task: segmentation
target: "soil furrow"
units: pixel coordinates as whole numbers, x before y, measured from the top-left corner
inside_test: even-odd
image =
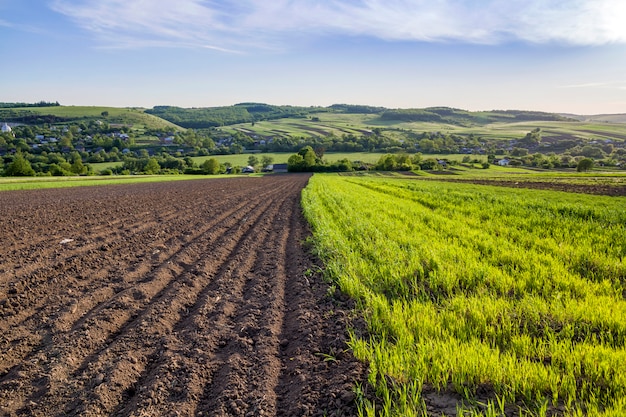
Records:
[[[275,400],[272,390],[261,389],[268,381],[272,381],[272,372],[267,372],[266,366],[279,364],[272,355],[268,355],[263,344],[259,344],[260,336],[269,332],[266,326],[271,325],[274,320],[262,321],[263,309],[271,315],[277,315],[279,320],[283,309],[268,301],[277,295],[280,299],[282,288],[274,285],[259,273],[266,261],[266,253],[271,252],[280,252],[280,248],[275,247],[276,235],[287,232],[279,221],[288,201],[283,199],[264,230],[264,241],[247,250],[254,251],[254,258],[250,257],[245,266],[239,265],[239,278],[237,282],[225,281],[231,291],[232,297],[221,300],[219,305],[208,314],[208,322],[217,324],[217,328],[222,329],[217,346],[208,346],[204,350],[213,349],[212,355],[208,359],[208,366],[213,369],[213,373],[194,412],[208,413],[208,415],[244,415],[250,412],[258,416],[274,407]],[[270,287],[270,293],[262,288]],[[224,293],[219,288],[217,293]],[[273,373],[279,372],[275,368]]]
[[[61,365],[55,364],[56,368],[54,382],[62,386],[67,383],[68,375],[75,369],[85,369],[93,359],[87,359],[82,362],[77,352],[86,352],[102,349],[100,346],[110,340],[114,341],[132,325],[142,319],[145,314],[138,314],[145,306],[152,307],[160,300],[171,302],[177,298],[169,294],[178,290],[177,279],[187,270],[187,266],[175,258],[181,258],[194,247],[191,241],[179,251],[175,253],[156,269],[150,273],[147,280],[141,281],[132,288],[132,294],[127,291],[116,294],[113,299],[99,307],[97,312],[73,332],[53,338],[53,343],[62,346],[67,358],[63,358],[64,373],[59,372]],[[232,221],[232,228],[240,229],[240,222]],[[76,378],[77,374],[71,377]]]
[[[110,297],[112,292],[121,293],[120,284],[113,282],[113,286],[98,291],[102,294],[100,298],[93,296],[94,290],[88,285],[95,280],[102,282],[109,275],[107,270],[110,266],[101,268],[88,280],[67,276],[63,279],[65,271],[56,271],[52,269],[54,275],[47,277],[47,281],[54,283],[57,291],[55,296],[65,307],[56,311],[38,309],[39,316],[45,316],[49,322],[53,323],[56,328],[63,329],[67,319],[85,312],[85,299],[99,303],[91,309],[102,308],[102,297]],[[45,286],[40,286],[31,291],[30,300],[36,303],[35,307],[21,311],[19,315],[11,317],[6,315],[2,327],[6,329],[12,326],[29,327],[23,318],[30,313],[40,305],[54,305],[43,295],[48,292],[49,288]],[[210,229],[216,224],[220,224],[224,227],[226,219],[233,216],[233,221],[241,220],[243,216],[238,214],[239,210],[246,204],[245,202],[233,208],[225,214],[212,218],[207,222],[202,218],[198,219],[199,224],[191,228],[194,232],[191,238],[195,238]],[[174,237],[165,243],[158,246],[164,249],[157,254],[163,263],[173,261],[162,257],[174,255],[182,244],[189,244],[189,242],[173,244],[172,239],[181,241],[179,237]],[[132,276],[140,276],[146,273],[150,266],[144,262],[130,272],[123,273],[126,282],[134,282]],[[76,257],[71,259],[79,259],[84,264],[92,264],[91,257]],[[114,248],[112,244],[106,243],[108,250],[120,250],[120,248]],[[28,302],[24,302],[19,307],[28,308]],[[38,318],[28,317],[36,322]],[[113,277],[119,274],[109,274]],[[11,343],[10,339],[4,343]],[[61,282],[60,286],[55,284]],[[20,319],[24,321],[18,323]]]
[[[130,346],[138,345],[132,349],[136,359],[145,364],[144,369],[157,363],[164,357],[168,356],[173,349],[171,340],[175,335],[173,330],[177,322],[184,320],[187,313],[192,307],[195,300],[202,289],[202,285],[197,285],[195,281],[210,278],[210,272],[205,270],[200,274],[194,274],[180,277],[176,280],[179,285],[177,292],[166,299],[150,303],[151,310],[149,314],[144,315],[142,321],[148,325],[137,328],[132,332],[127,332],[121,337],[115,339],[102,354],[97,355],[94,362],[96,371],[106,369],[106,374],[111,375],[110,379],[99,385],[97,395],[81,399],[82,403],[75,408],[82,414],[89,414],[110,413],[122,403],[130,391],[136,390],[136,386],[146,387],[143,383],[138,384],[134,381],[129,381],[128,376],[118,379],[118,375],[132,366],[127,359],[120,356],[117,351],[119,346],[125,350]],[[225,242],[225,247],[238,248],[242,239],[246,240],[252,235],[250,231],[255,230],[264,217],[263,213],[269,204],[264,207],[260,207],[256,213],[250,215],[250,222],[229,238],[233,244]],[[162,387],[157,395],[150,396],[150,404],[163,404],[158,399],[172,396]],[[166,388],[174,388],[175,381],[159,373],[161,381],[167,384]],[[156,359],[150,363],[142,360],[155,353],[145,345],[152,345],[156,351]],[[146,374],[150,376],[151,370],[147,370]],[[233,256],[230,252],[229,258]],[[90,374],[95,373],[90,370]]]
[[[0,194],[0,228],[3,244],[0,248],[0,389],[0,415],[64,416],[221,415],[321,415],[324,409],[335,415],[355,415],[354,403],[350,388],[353,380],[363,378],[363,367],[345,352],[345,329],[349,321],[345,302],[327,296],[327,287],[317,274],[303,272],[316,269],[300,245],[307,232],[299,207],[299,192],[306,184],[309,175],[279,175],[260,178],[239,178],[23,192]],[[331,367],[320,353],[337,356]],[[61,245],[61,238],[75,239]]]
[[[214,279],[208,282],[192,308],[190,308],[189,316],[177,324],[168,340],[168,349],[158,366],[145,375],[140,385],[146,388],[135,400],[141,410],[146,410],[150,413],[179,411],[184,415],[193,415],[193,410],[202,393],[200,388],[211,375],[210,371],[214,366],[208,356],[221,345],[232,339],[232,329],[236,326],[228,322],[228,318],[232,314],[234,300],[239,300],[239,290],[256,258],[259,249],[267,245],[264,236],[275,215],[280,209],[275,198],[270,210],[265,211],[263,216],[255,224],[252,230],[261,234],[247,233],[238,240],[235,248],[216,271]],[[172,399],[166,404],[158,403],[153,399],[168,396]],[[165,385],[163,381],[170,381],[170,385]],[[158,375],[167,377],[157,379]]]

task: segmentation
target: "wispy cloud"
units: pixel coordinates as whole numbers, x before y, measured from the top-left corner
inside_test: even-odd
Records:
[[[130,47],[164,45],[213,48],[220,50],[243,50],[253,47],[284,47],[295,37],[313,37],[322,35],[367,36],[389,40],[418,41],[445,41],[488,44],[516,41],[536,43],[559,43],[573,45],[597,45],[613,43],[626,43],[626,3],[621,0],[337,0],[242,0],[233,4],[223,0],[50,0],[52,9],[68,17],[110,47]]]
[[[626,89],[626,82],[618,82],[615,81],[611,82],[591,82],[576,84],[562,85],[558,88],[571,89],[588,89],[592,88],[599,89],[617,89],[622,90]]]
[[[0,27],[4,27],[14,31],[18,31],[23,32],[50,36],[53,35],[44,28],[38,26],[20,23],[21,22],[12,22],[0,19]]]

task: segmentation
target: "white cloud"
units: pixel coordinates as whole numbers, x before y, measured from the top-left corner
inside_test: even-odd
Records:
[[[572,84],[559,86],[559,88],[570,89],[599,89],[622,90],[626,89],[626,82],[611,81],[613,82],[591,82],[576,84]]]
[[[343,35],[361,35],[390,40],[421,41],[457,41],[469,43],[495,44],[508,41],[518,41],[538,43],[559,43],[575,45],[596,45],[612,43],[626,43],[626,3],[622,0],[313,0],[241,0],[234,5],[222,0],[51,0],[52,9],[67,16],[111,47],[170,45],[193,47],[206,47],[224,50],[241,50],[253,47],[282,47],[296,36]]]

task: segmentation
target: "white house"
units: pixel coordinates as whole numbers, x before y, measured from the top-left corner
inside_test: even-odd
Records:
[[[505,158],[503,159],[502,159],[498,161],[498,165],[503,166],[508,166],[510,161],[510,160]]]
[[[4,133],[8,133],[12,131],[12,129],[7,123],[3,123],[2,127],[1,128],[1,132]]]

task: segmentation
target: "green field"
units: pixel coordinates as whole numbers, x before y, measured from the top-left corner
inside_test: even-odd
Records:
[[[108,122],[114,124],[124,124],[131,125],[136,129],[168,129],[181,130],[183,129],[165,120],[146,113],[142,109],[95,106],[51,106],[49,107],[31,107],[4,109],[0,109],[0,115],[2,111],[28,112],[33,114],[50,115],[71,119],[77,122],[86,119],[96,119]],[[109,112],[106,117],[102,116],[102,112]]]
[[[408,131],[417,133],[428,132],[440,132],[444,134],[457,134],[464,135],[473,134],[487,139],[510,140],[523,138],[527,133],[536,128],[541,128],[543,139],[576,139],[599,140],[611,139],[622,142],[626,139],[626,126],[622,123],[611,123],[599,121],[563,121],[501,122],[481,124],[451,124],[427,122],[406,122],[381,119],[379,115],[369,114],[319,113],[306,118],[298,119],[283,119],[233,125],[220,128],[223,132],[234,133],[238,131],[250,135],[257,135],[261,137],[271,137],[275,136],[290,137],[302,137],[307,138],[325,136],[332,133],[337,136],[348,134],[358,135],[371,133],[372,128],[382,128],[386,135],[392,135],[396,132]],[[320,121],[312,121],[315,116]]]
[[[21,190],[27,190],[51,188],[62,188],[86,186],[119,184],[140,183],[160,182],[186,180],[195,180],[200,179],[226,177],[226,175],[213,175],[209,176],[199,175],[139,175],[137,176],[112,176],[66,177],[31,177],[9,178],[0,178],[0,191]],[[228,175],[229,178],[234,175]]]
[[[378,400],[371,403],[363,394],[364,387],[356,388],[362,416],[426,416],[423,390],[435,390],[445,398],[463,398],[457,404],[459,415],[519,415],[626,416],[626,302],[623,297],[626,277],[626,199],[555,192],[405,179],[346,177],[315,174],[303,194],[303,207],[313,229],[315,250],[324,261],[328,278],[356,301],[367,321],[369,336],[353,336],[350,344],[356,356],[370,365],[369,382]]]
[[[358,161],[366,163],[375,164],[385,153],[373,152],[328,152],[324,154],[323,159],[329,163],[335,162],[343,159],[347,159],[351,161]],[[215,158],[221,163],[228,162],[235,166],[243,166],[247,165],[248,159],[251,154],[237,154],[233,155],[216,155],[191,158],[198,164],[200,164],[210,158]],[[259,160],[264,156],[272,157],[275,163],[287,163],[289,157],[295,153],[273,153],[256,153],[254,154]],[[423,155],[424,158],[445,158],[450,160],[461,161],[466,155],[459,154],[449,155],[441,155],[443,154],[433,155]],[[476,155],[470,155],[472,159],[476,158],[482,161],[486,161],[486,156]]]
[[[295,153],[256,153],[254,154],[217,155],[198,157],[193,157],[194,161],[199,164],[210,158],[216,158],[220,163],[224,163],[228,162],[234,166],[247,166],[250,155],[254,155],[260,160],[264,155],[273,158],[273,163],[287,163],[288,159]],[[351,161],[360,161],[368,163],[375,163],[384,154],[380,153],[359,153],[340,152],[336,153],[326,153],[323,158],[328,162],[335,162],[339,160],[347,158]]]

